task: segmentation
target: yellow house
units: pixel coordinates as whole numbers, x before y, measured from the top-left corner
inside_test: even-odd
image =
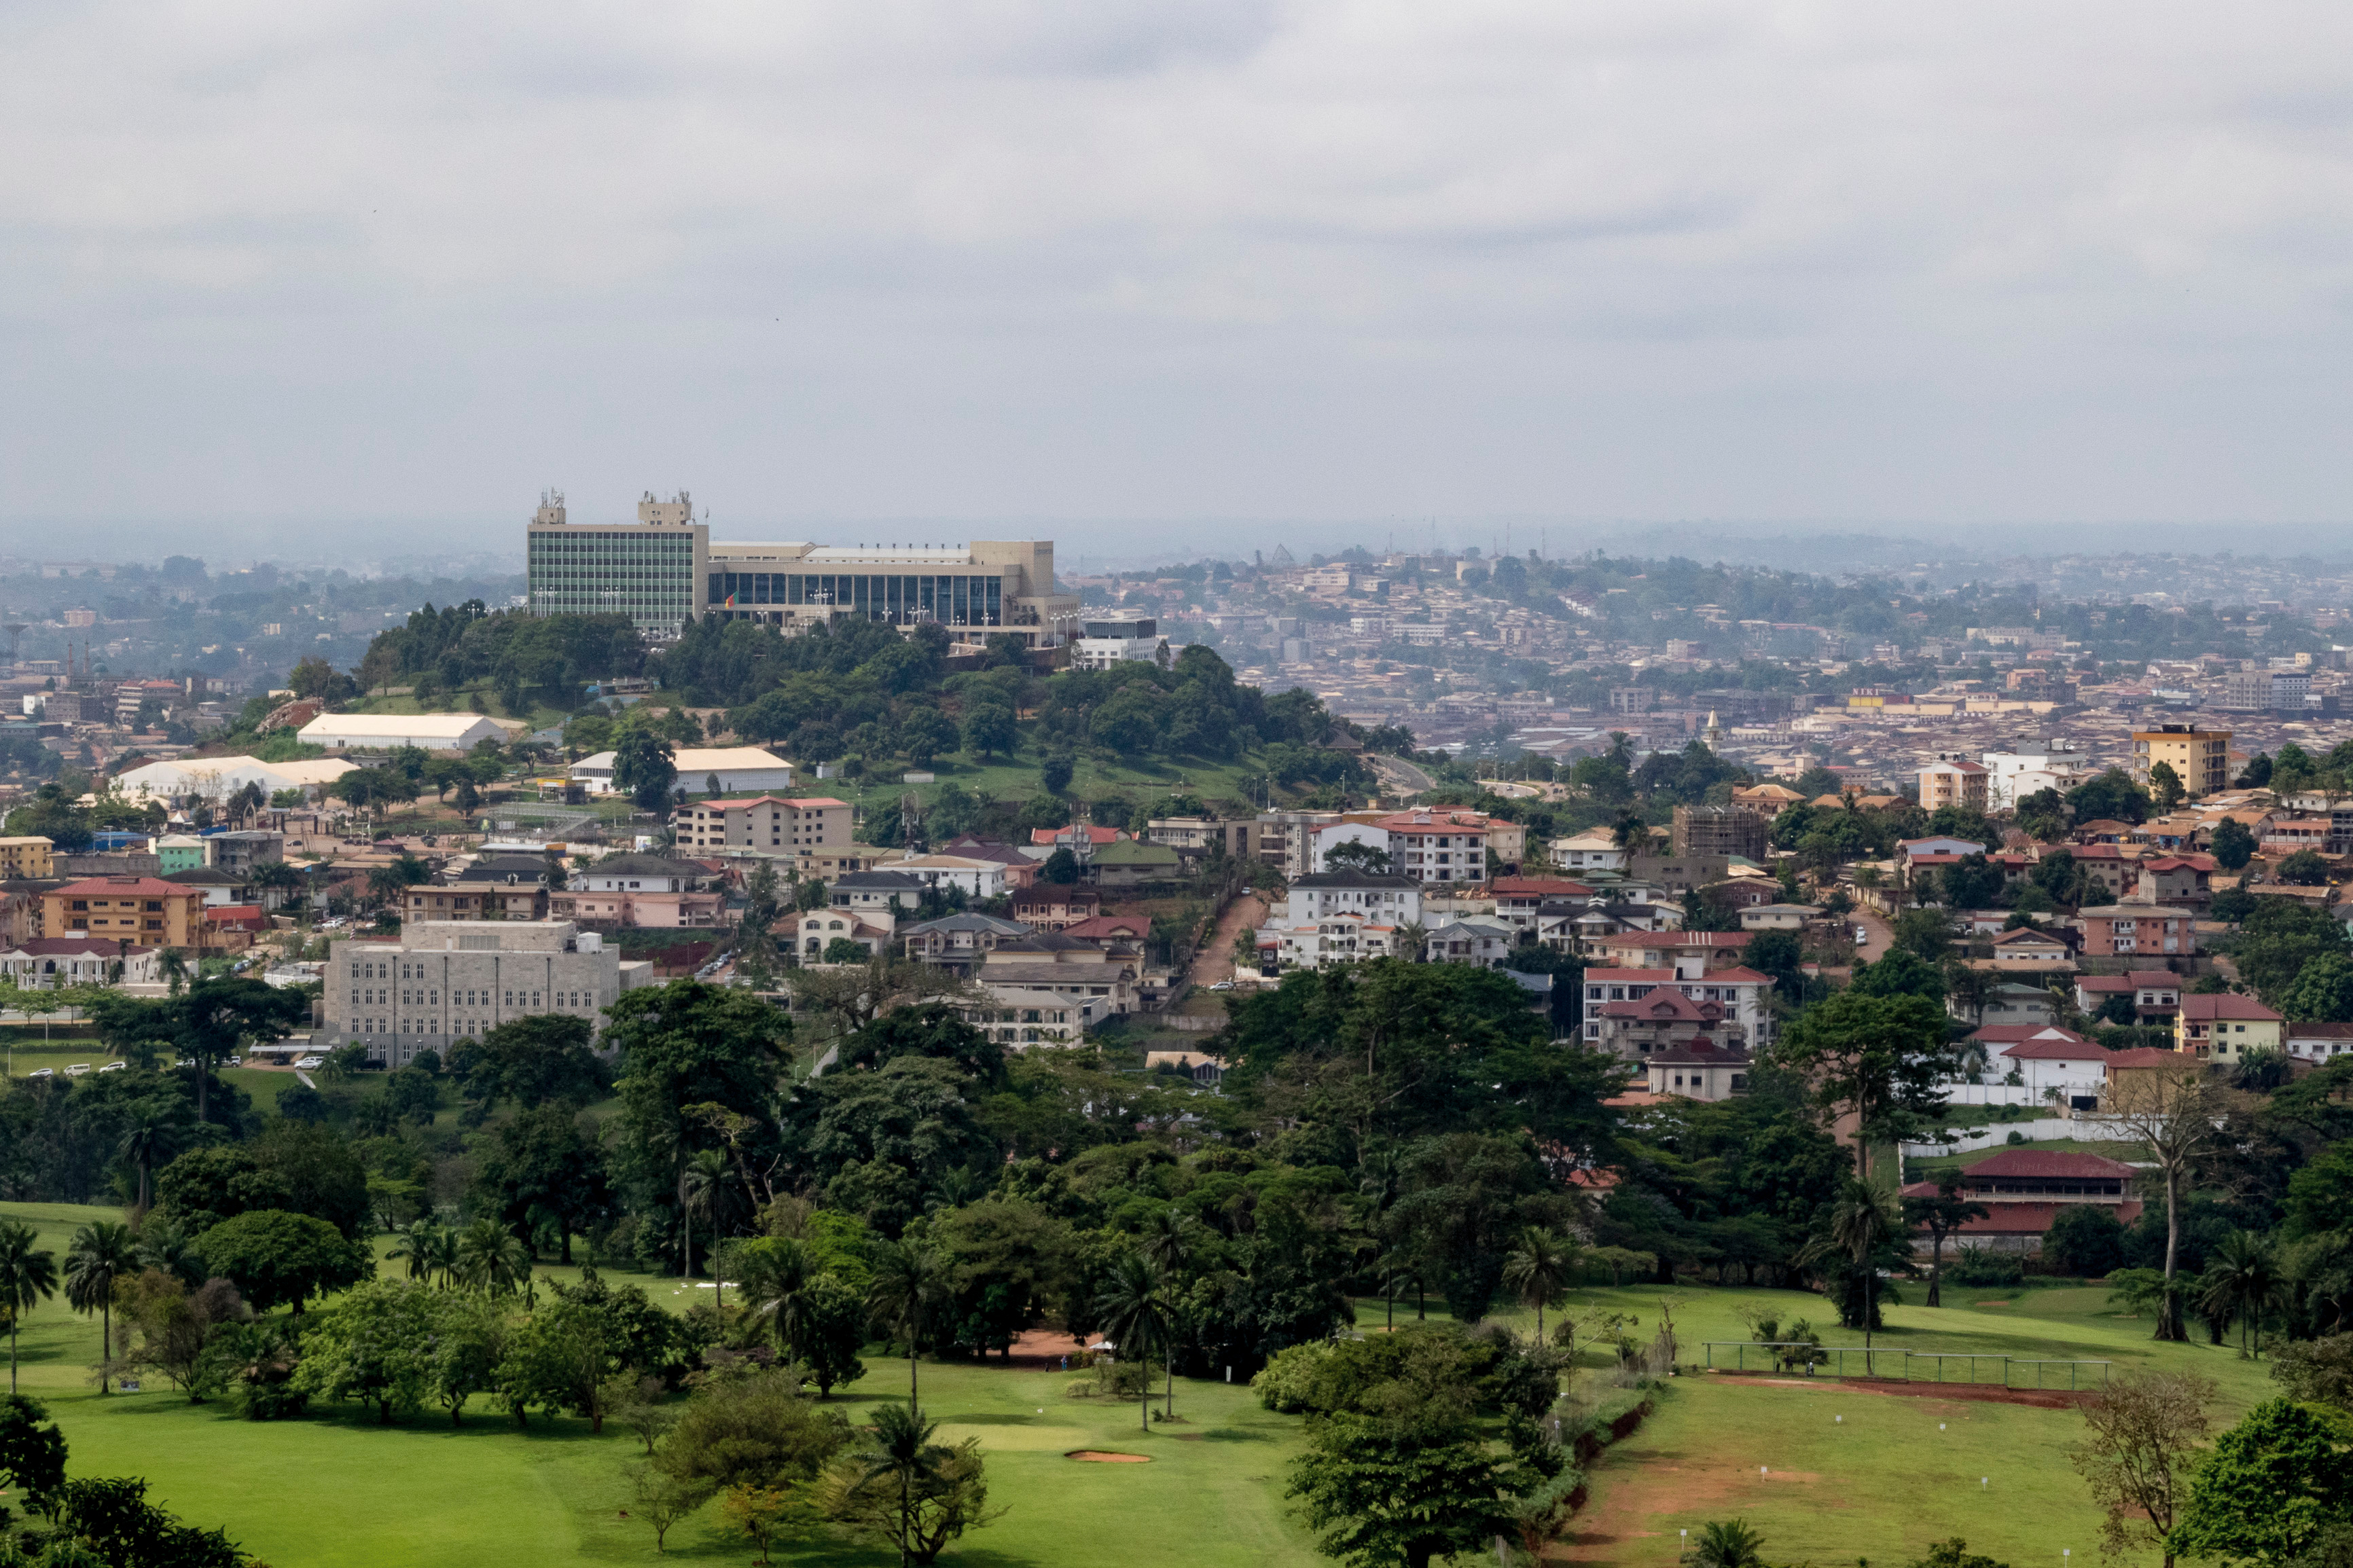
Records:
[[[0,879],[45,879],[53,875],[52,840],[42,836],[0,837]]]
[[[2284,1022],[2282,1016],[2247,995],[2225,994],[2182,994],[2175,1028],[2176,1048],[2201,1061],[2239,1063],[2252,1051],[2284,1050]]]

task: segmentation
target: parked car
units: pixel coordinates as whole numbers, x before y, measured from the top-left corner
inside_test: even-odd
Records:
[[[1869,928],[1858,924],[1855,928],[1855,941],[1858,946],[1867,945],[1870,939]]]
[[[129,1064],[123,1061],[118,1060],[110,1062],[100,1067],[99,1070],[101,1074],[106,1073],[127,1071]]]
[[[89,1075],[92,1070],[91,1065],[86,1062],[69,1065],[64,1070],[67,1076],[72,1078]]]
[[[298,1069],[312,1069],[322,1068],[326,1065],[324,1057],[317,1055],[310,1055],[299,1058],[293,1065]]]
[[[1213,992],[1231,991],[1235,988],[1233,981],[1224,980],[1210,984],[1208,989]]]
[[[225,1058],[223,1065],[227,1067],[238,1067],[242,1065],[242,1058],[238,1055],[230,1055]]]
[[[27,1075],[30,1079],[49,1079],[55,1077],[54,1069],[47,1068],[41,1068],[33,1070]]]

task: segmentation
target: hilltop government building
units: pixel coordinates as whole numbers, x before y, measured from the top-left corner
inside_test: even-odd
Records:
[[[1078,635],[1079,598],[1055,590],[1051,542],[975,542],[967,546],[712,542],[684,490],[666,501],[644,495],[635,522],[571,524],[561,492],[549,491],[528,530],[528,603],[535,615],[627,613],[648,637],[674,639],[691,616],[715,616],[797,630],[841,617],[861,617],[902,626],[937,623],[972,642],[1005,631],[1033,647],[1055,645]]]

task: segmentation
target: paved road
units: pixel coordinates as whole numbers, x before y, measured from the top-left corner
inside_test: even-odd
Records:
[[[1369,761],[1378,777],[1398,794],[1416,794],[1435,788],[1433,780],[1417,765],[1401,758],[1386,754],[1373,754]]]

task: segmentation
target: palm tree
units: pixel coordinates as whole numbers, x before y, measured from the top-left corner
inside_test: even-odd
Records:
[[[784,1239],[754,1250],[745,1263],[739,1283],[754,1318],[765,1320],[767,1328],[777,1347],[789,1352],[801,1342],[809,1300],[808,1288],[820,1273],[810,1252],[797,1241]]]
[[[137,1245],[131,1228],[119,1221],[97,1221],[79,1227],[71,1238],[66,1258],[65,1287],[69,1306],[85,1315],[96,1309],[102,1319],[102,1361],[100,1370],[100,1394],[108,1394],[111,1357],[111,1310],[116,1279],[139,1268]]]
[[[1192,1216],[1172,1207],[1162,1210],[1145,1222],[1141,1237],[1144,1255],[1171,1279],[1170,1321],[1164,1327],[1174,1331],[1178,1314],[1173,1298],[1175,1279],[1192,1258],[1201,1224]],[[1164,1418],[1173,1418],[1173,1354],[1175,1335],[1173,1331],[1164,1334],[1164,1367],[1166,1377],[1164,1398]]]
[[[485,1218],[473,1222],[457,1240],[457,1275],[467,1286],[491,1294],[505,1294],[513,1291],[530,1273],[530,1257],[519,1241],[493,1219]]]
[[[1704,1526],[1701,1535],[1685,1558],[1695,1568],[1763,1568],[1762,1536],[1742,1520],[1709,1522]]]
[[[150,1215],[140,1228],[137,1258],[140,1268],[156,1269],[191,1287],[201,1284],[206,1276],[206,1268],[185,1226],[174,1220],[164,1219]]]
[[[691,1280],[692,1269],[691,1225],[694,1215],[700,1211],[712,1225],[713,1247],[705,1248],[708,1254],[715,1249],[717,1217],[726,1194],[731,1173],[724,1153],[717,1149],[699,1151],[687,1158],[681,1180],[685,1224],[682,1278]]]
[[[7,1313],[11,1350],[11,1394],[17,1392],[17,1333],[22,1318],[41,1300],[55,1296],[58,1278],[55,1257],[50,1251],[37,1248],[37,1235],[30,1226],[16,1222],[0,1222],[0,1310]]]
[[[1536,1226],[1524,1228],[1514,1247],[1504,1260],[1502,1276],[1504,1283],[1535,1309],[1536,1316],[1535,1338],[1539,1347],[1545,1342],[1544,1310],[1561,1295],[1578,1252],[1575,1243]]]
[[[406,1276],[411,1279],[430,1281],[440,1263],[445,1228],[429,1216],[419,1216],[395,1232],[395,1244],[386,1254],[390,1258],[405,1260]]]
[[[175,1130],[172,1124],[153,1114],[142,1115],[124,1134],[119,1145],[120,1155],[133,1164],[139,1178],[135,1213],[142,1215],[149,1207],[153,1168],[168,1161],[173,1152]]]
[[[932,1244],[917,1241],[884,1245],[877,1250],[869,1300],[870,1309],[895,1333],[904,1331],[909,1345],[911,1408],[918,1404],[918,1352],[924,1311],[947,1294],[950,1263],[945,1252]]]
[[[1147,1370],[1140,1408],[1142,1429],[1149,1433],[1148,1349],[1152,1339],[1166,1332],[1165,1276],[1151,1259],[1140,1253],[1129,1253],[1115,1265],[1098,1297],[1097,1310],[1120,1351],[1134,1341],[1138,1359]]]
[[[854,1458],[860,1473],[855,1487],[860,1489],[887,1477],[895,1478],[899,1492],[899,1528],[896,1533],[901,1553],[901,1568],[907,1568],[911,1562],[912,1518],[915,1489],[933,1480],[950,1450],[934,1441],[937,1424],[926,1422],[913,1402],[907,1406],[886,1405],[877,1408],[872,1444]]]
[[[1828,1210],[1829,1226],[1799,1252],[1798,1261],[1804,1265],[1830,1256],[1842,1257],[1852,1268],[1849,1289],[1861,1291],[1862,1300],[1853,1308],[1865,1336],[1866,1367],[1876,1310],[1878,1285],[1873,1256],[1886,1242],[1902,1232],[1903,1220],[1886,1194],[1858,1180],[1849,1179]]]
[[[2254,1331],[2253,1354],[2259,1359],[2262,1317],[2276,1304],[2282,1292],[2282,1278],[2277,1255],[2264,1239],[2243,1231],[2235,1231],[2222,1240],[2198,1283],[2200,1310],[2215,1319],[2237,1318],[2240,1326],[2242,1357],[2248,1354],[2248,1335],[2251,1323]]]

